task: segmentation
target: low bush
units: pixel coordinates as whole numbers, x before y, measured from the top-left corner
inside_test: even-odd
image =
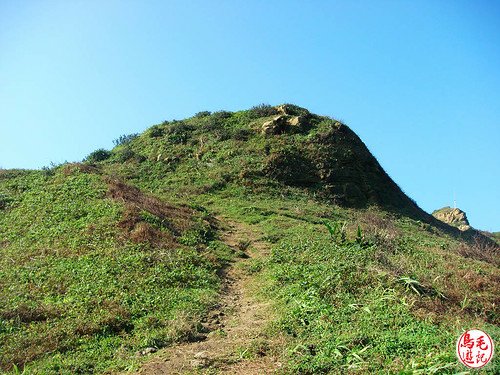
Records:
[[[252,131],[248,129],[238,129],[233,132],[232,138],[239,141],[244,141],[248,140],[251,136],[252,135]]]
[[[232,117],[233,113],[229,111],[220,110],[222,111],[213,112],[212,117],[213,117],[217,119],[226,119]]]
[[[11,199],[8,195],[4,193],[0,193],[0,210],[3,209],[7,208],[7,207],[12,201],[12,197]]]
[[[136,153],[129,147],[125,147],[125,148],[119,151],[117,155],[117,160],[122,163],[128,161],[132,159],[136,156]]]
[[[248,112],[251,118],[256,118],[272,116],[278,114],[277,109],[272,106],[271,105],[262,103],[251,108]]]
[[[305,116],[310,114],[310,112],[306,109],[296,105],[287,103],[287,104],[282,105],[286,108],[286,113],[290,115],[297,116]]]
[[[157,138],[163,136],[165,132],[163,128],[161,126],[157,125],[150,128],[149,135],[152,138]]]
[[[135,134],[123,135],[119,136],[117,139],[113,140],[113,144],[116,146],[125,145],[129,143],[133,140],[138,137],[138,135],[137,133],[133,133]]]
[[[97,162],[103,161],[108,159],[111,157],[112,153],[108,150],[102,148],[94,151],[85,158],[85,160],[92,163]]]
[[[191,138],[194,127],[182,121],[176,121],[171,123],[167,129],[168,139],[171,142],[175,144],[185,144]]]
[[[211,115],[211,112],[209,111],[199,111],[201,112],[197,112],[194,117],[197,118],[201,118],[206,117]]]

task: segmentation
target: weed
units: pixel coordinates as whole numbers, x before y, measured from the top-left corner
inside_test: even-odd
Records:
[[[341,245],[346,243],[347,241],[346,230],[346,223],[336,222],[331,223],[327,221],[323,221],[324,224],[327,228],[329,232],[331,240],[336,243],[341,244]]]
[[[397,280],[404,285],[407,290],[410,290],[414,292],[419,296],[423,294],[425,289],[423,285],[419,282],[409,277],[402,277]]]
[[[497,266],[500,266],[500,247],[492,243],[487,242],[476,236],[472,243],[465,243],[463,242],[458,245],[455,251],[456,251],[461,255],[467,258],[471,258],[480,260],[488,262]]]
[[[13,200],[8,194],[0,192],[0,210],[5,209],[6,209],[11,202],[13,202]]]

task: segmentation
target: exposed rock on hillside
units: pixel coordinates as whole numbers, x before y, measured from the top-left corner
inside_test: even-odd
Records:
[[[439,220],[448,224],[456,227],[463,231],[471,229],[471,227],[466,216],[465,212],[457,208],[452,208],[447,206],[443,208],[436,210],[431,214]]]
[[[308,110],[295,106],[284,104],[274,107],[274,108],[279,115],[275,116],[272,120],[266,121],[262,126],[262,134],[272,134],[295,133],[306,130],[309,124],[309,120],[312,116]]]

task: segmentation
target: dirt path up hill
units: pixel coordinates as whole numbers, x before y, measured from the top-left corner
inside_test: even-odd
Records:
[[[250,375],[273,374],[281,368],[280,357],[283,340],[275,335],[271,335],[266,329],[273,318],[272,306],[255,295],[260,285],[257,277],[245,271],[245,264],[252,260],[267,256],[269,252],[268,244],[259,239],[262,235],[254,227],[241,223],[229,222],[229,228],[223,233],[222,238],[225,243],[234,249],[245,249],[245,257],[239,258],[223,271],[223,285],[219,306],[208,314],[203,324],[209,332],[205,340],[196,342],[178,344],[162,350],[156,354],[139,370],[138,374],[145,375],[176,374],[241,374]]]

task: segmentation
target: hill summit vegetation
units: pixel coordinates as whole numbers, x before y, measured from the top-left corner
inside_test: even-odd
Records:
[[[480,328],[499,341],[499,270],[497,241],[472,228],[462,231],[437,219],[420,209],[387,174],[356,134],[346,124],[292,104],[276,106],[260,105],[244,111],[200,112],[188,119],[164,121],[139,134],[119,136],[112,150],[95,150],[82,163],[68,163],[39,170],[0,170],[0,368],[7,373],[72,374],[173,370],[254,374],[273,372],[310,374],[347,372],[376,373],[455,373],[465,370],[456,360],[454,344],[466,328]],[[496,359],[483,370],[492,373],[500,373],[500,363]]]

